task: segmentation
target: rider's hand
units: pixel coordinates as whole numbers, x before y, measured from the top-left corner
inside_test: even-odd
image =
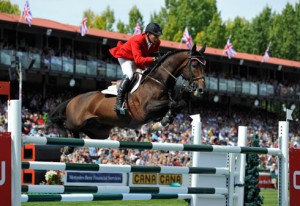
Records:
[[[155,56],[157,57],[153,57],[153,61],[155,62],[159,62],[160,61],[162,57],[160,56]]]

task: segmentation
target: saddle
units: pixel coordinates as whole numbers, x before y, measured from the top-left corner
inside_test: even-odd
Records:
[[[139,69],[134,73],[133,79],[132,79],[130,84],[128,88],[128,91],[130,91],[130,93],[134,93],[136,91],[145,75],[141,75],[144,73]],[[104,90],[101,91],[101,93],[108,95],[117,96],[117,90],[119,85],[121,81],[122,80],[117,80],[119,81],[111,81],[112,85],[108,86],[108,88]]]

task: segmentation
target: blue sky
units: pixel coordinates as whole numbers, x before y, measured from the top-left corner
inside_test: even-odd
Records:
[[[154,12],[158,12],[164,5],[165,0],[29,0],[30,7],[34,18],[35,17],[49,19],[63,23],[74,25],[79,25],[82,19],[83,11],[90,9],[96,13],[100,14],[109,6],[113,11],[117,22],[119,19],[128,24],[128,14],[131,8],[136,5],[143,15],[145,24],[149,23],[150,15]],[[244,17],[249,20],[258,15],[267,4],[273,11],[281,12],[287,2],[288,2],[294,5],[296,2],[300,2],[299,0],[217,0],[217,6],[223,20],[232,19],[237,16]],[[22,11],[26,0],[9,0],[14,4],[18,4]]]

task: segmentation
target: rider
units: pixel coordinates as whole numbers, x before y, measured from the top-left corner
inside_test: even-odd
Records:
[[[151,53],[159,52],[161,42],[158,36],[162,35],[162,29],[158,23],[149,23],[146,27],[145,32],[141,34],[131,37],[126,43],[118,42],[117,46],[109,50],[112,55],[117,58],[121,66],[123,74],[123,78],[119,86],[118,90],[118,94],[116,100],[116,104],[114,108],[115,111],[120,114],[125,114],[125,110],[122,108],[126,91],[133,77],[134,72],[138,68],[144,70],[150,65],[154,62],[158,61],[160,57],[151,57]]]

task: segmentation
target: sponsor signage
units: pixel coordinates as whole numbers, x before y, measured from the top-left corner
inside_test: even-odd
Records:
[[[166,174],[148,173],[133,173],[132,178],[132,184],[150,184],[154,185],[158,184],[161,185],[169,185],[173,183],[178,183],[182,185],[183,181],[183,177],[182,174]]]
[[[122,174],[118,173],[97,173],[79,172],[68,172],[66,178],[67,182],[71,182],[90,183],[121,183],[122,181]]]
[[[0,182],[0,197],[1,201],[0,205],[7,206],[11,206],[12,200],[11,192],[12,192],[11,163],[11,152],[11,140],[10,133],[6,132],[2,133],[0,133]]]
[[[271,181],[271,178],[270,173],[261,173],[260,171],[259,176],[259,180],[258,187],[263,188],[274,188],[274,186]]]
[[[300,193],[300,166],[299,162],[300,156],[300,149],[294,148],[290,148],[289,155],[289,166],[290,170],[289,174],[290,184],[290,206],[299,206],[300,204],[300,197],[299,199]]]
[[[88,186],[92,185],[96,186],[97,185],[125,185],[127,181],[127,177],[126,174],[120,173],[109,173],[89,172],[82,172],[80,171],[76,172],[66,171],[64,176],[63,181],[65,185],[84,185]]]

